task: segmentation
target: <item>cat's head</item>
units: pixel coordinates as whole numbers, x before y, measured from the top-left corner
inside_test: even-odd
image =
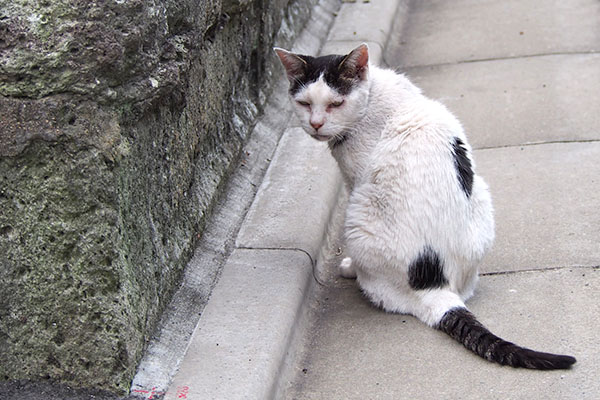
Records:
[[[317,57],[295,54],[279,48],[274,49],[281,61],[286,71],[290,84],[289,92],[305,131],[318,140],[323,141],[340,141],[357,120],[361,119],[365,115],[367,106],[369,89],[368,80],[368,48],[366,44],[362,44],[347,55],[330,55]]]

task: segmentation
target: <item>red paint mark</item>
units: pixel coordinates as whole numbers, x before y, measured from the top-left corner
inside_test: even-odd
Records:
[[[178,387],[176,393],[177,399],[188,399],[187,394],[188,396],[189,390],[189,386],[180,386],[182,387]]]
[[[133,390],[133,392],[138,393],[144,394],[148,394],[147,400],[151,400],[156,398],[153,396],[160,396],[164,394],[164,392],[157,392],[156,389],[158,388],[154,387],[150,390]]]

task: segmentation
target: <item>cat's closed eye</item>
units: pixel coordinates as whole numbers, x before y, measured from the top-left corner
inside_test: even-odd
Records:
[[[304,107],[310,107],[310,103],[309,103],[305,101],[299,101],[301,100],[297,101],[298,104]]]
[[[344,100],[340,100],[340,101],[333,102],[329,104],[329,107],[332,108],[336,108],[342,106],[344,104]]]

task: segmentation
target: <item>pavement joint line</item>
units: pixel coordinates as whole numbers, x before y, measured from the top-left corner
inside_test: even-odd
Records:
[[[572,266],[551,267],[541,268],[530,268],[518,270],[510,271],[497,271],[482,273],[479,274],[480,277],[488,276],[507,275],[522,273],[537,272],[543,272],[565,270],[569,270],[578,269],[580,270],[589,269],[593,270],[600,269],[600,265],[583,266],[581,265],[574,265]]]
[[[242,246],[240,247],[236,247],[236,249],[245,250],[270,251],[296,251],[301,252],[308,256],[310,260],[312,269],[312,275],[315,282],[321,286],[326,287],[330,287],[319,279],[316,272],[317,266],[316,260],[311,256],[309,252],[303,249],[299,248],[294,248],[272,247],[250,247]]]
[[[495,61],[513,60],[534,58],[576,55],[599,55],[600,51],[594,50],[588,51],[558,52],[553,52],[534,54],[517,55],[513,56],[494,57],[447,62],[430,64],[426,64],[410,65],[405,67],[401,66],[400,67],[403,71],[407,71],[416,69],[437,67],[441,67],[475,63]]]
[[[528,142],[520,144],[514,144],[494,146],[474,147],[473,150],[490,150],[508,148],[529,147],[552,144],[561,144],[584,143],[595,143],[600,142],[600,139],[581,139],[577,140],[556,140],[533,142]]]

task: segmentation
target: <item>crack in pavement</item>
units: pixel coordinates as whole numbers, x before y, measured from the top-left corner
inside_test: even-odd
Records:
[[[556,267],[536,268],[531,268],[518,270],[506,271],[496,271],[483,273],[479,273],[479,277],[488,276],[507,275],[520,273],[537,272],[543,272],[565,270],[571,270],[576,269],[585,270],[600,270],[600,265],[590,266],[575,265],[573,266]]]
[[[600,142],[600,139],[576,139],[572,140],[552,140],[546,141],[528,142],[520,144],[512,144],[491,146],[479,147],[474,147],[473,149],[474,151],[483,150],[490,150],[506,148],[529,147],[542,145],[553,144],[560,144],[583,143],[593,143]]]
[[[584,56],[587,55],[599,55],[600,51],[596,50],[591,50],[589,51],[559,52],[554,52],[534,54],[517,55],[513,56],[495,57],[466,60],[428,64],[412,65],[406,66],[400,65],[400,69],[403,71],[407,71],[424,68],[429,68],[442,67],[466,64],[484,62],[496,61],[513,60],[546,57],[580,55]]]

